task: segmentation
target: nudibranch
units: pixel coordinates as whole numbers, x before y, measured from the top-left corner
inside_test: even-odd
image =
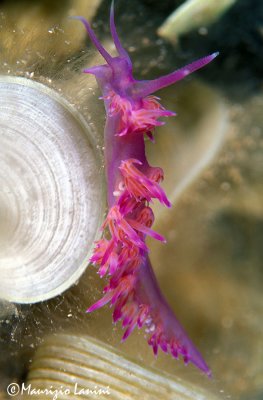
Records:
[[[108,213],[102,227],[103,237],[97,241],[90,261],[98,268],[99,275],[107,279],[102,298],[86,310],[91,312],[109,303],[113,309],[113,322],[122,321],[122,326],[125,330],[122,340],[127,339],[136,326],[145,330],[149,344],[156,356],[159,348],[177,359],[180,354],[185,363],[191,362],[208,375],[211,375],[210,369],[181,326],[160,290],[149,259],[149,250],[145,242],[147,235],[165,243],[164,237],[152,230],[154,216],[150,205],[155,198],[164,206],[172,207],[160,183],[164,176],[162,168],[150,166],[145,155],[145,135],[152,140],[154,128],[165,123],[159,118],[173,116],[173,112],[166,110],[152,93],[176,82],[209,63],[216,57],[217,53],[202,58],[176,71],[157,79],[138,81],[133,77],[131,59],[119,40],[114,21],[114,8],[112,3],[110,15],[110,30],[118,54],[115,58],[109,54],[99,41],[88,22],[82,17],[74,17],[83,23],[92,42],[107,63],[89,68],[83,72],[94,75],[101,90],[107,115],[104,135],[105,145],[105,159],[107,186]]]

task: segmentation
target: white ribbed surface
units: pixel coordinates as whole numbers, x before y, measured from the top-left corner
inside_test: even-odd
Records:
[[[97,154],[91,142],[89,129],[78,117],[77,113],[54,92],[42,85],[22,78],[14,78],[0,77],[0,278],[0,298],[22,303],[34,302],[46,299],[62,292],[75,282],[87,266],[89,254],[100,223],[103,209],[103,186]]]
[[[124,400],[142,399],[147,400],[217,400],[214,394],[207,392],[197,386],[192,385],[177,378],[165,375],[160,372],[145,368],[127,359],[112,348],[97,340],[88,336],[81,336],[65,334],[59,334],[47,337],[44,344],[39,347],[33,359],[27,380],[27,385],[31,384],[31,388],[42,389],[63,389],[59,399],[83,399],[88,397],[77,395],[75,389],[77,384],[77,391],[82,389],[87,390],[108,388],[110,394],[96,396],[101,399]],[[71,392],[67,395],[63,395],[66,389]]]

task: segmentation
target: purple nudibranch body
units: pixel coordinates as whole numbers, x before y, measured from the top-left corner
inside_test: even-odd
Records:
[[[162,168],[150,166],[146,159],[144,134],[152,140],[154,127],[165,124],[160,118],[176,115],[161,106],[158,98],[151,94],[178,81],[212,61],[218,53],[207,56],[165,76],[152,80],[137,81],[132,75],[132,64],[128,54],[121,44],[115,28],[113,5],[112,3],[110,18],[110,26],[112,37],[119,56],[113,57],[109,54],[98,40],[88,22],[83,17],[75,17],[82,21],[93,43],[107,63],[84,70],[84,72],[94,75],[101,89],[107,116],[105,130],[105,157],[108,192],[108,214],[102,228],[104,237],[96,242],[91,262],[98,267],[98,272],[101,277],[106,277],[108,282],[105,288],[103,297],[86,311],[91,312],[109,303],[113,306],[113,322],[122,321],[122,325],[125,330],[122,341],[126,339],[136,327],[140,328],[144,327],[148,337],[148,342],[156,356],[159,348],[177,358],[180,354],[186,363],[191,362],[209,376],[211,372],[201,355],[190,340],[161,293],[148,256],[149,251],[145,241],[147,235],[165,243],[165,239],[151,228],[154,221],[153,212],[149,205],[155,199],[167,207],[172,207],[160,185],[163,178]]]

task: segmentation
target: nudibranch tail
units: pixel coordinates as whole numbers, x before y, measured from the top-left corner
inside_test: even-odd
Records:
[[[110,18],[110,26],[112,37],[118,53],[118,57],[112,57],[99,42],[87,21],[81,17],[76,17],[83,22],[92,41],[107,63],[85,69],[85,72],[94,74],[101,89],[107,116],[104,134],[105,140],[105,158],[108,193],[108,214],[102,226],[103,236],[95,245],[90,262],[98,268],[99,276],[107,279],[107,284],[104,288],[103,297],[86,311],[91,312],[108,304],[113,308],[113,322],[122,321],[122,326],[125,330],[122,340],[126,340],[135,328],[144,328],[148,338],[148,342],[156,356],[159,349],[177,358],[180,354],[186,364],[190,361],[210,377],[210,370],[200,354],[182,328],[160,291],[149,260],[149,251],[146,241],[147,235],[165,243],[165,238],[153,230],[154,215],[150,205],[155,198],[166,207],[172,206],[160,184],[163,179],[162,168],[150,166],[146,158],[144,137],[148,137],[153,141],[153,132],[156,126],[164,124],[161,118],[176,115],[159,104],[159,98],[150,95],[155,91],[174,83],[207,64],[215,58],[217,53],[207,56],[172,73],[151,81],[138,81],[133,77],[131,61],[126,51],[121,45],[114,22],[114,11],[112,2]]]

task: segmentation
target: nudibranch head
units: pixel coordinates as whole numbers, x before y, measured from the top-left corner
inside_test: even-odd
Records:
[[[89,73],[95,75],[100,84],[104,86],[108,84],[114,92],[121,96],[132,97],[132,95],[136,81],[133,77],[132,72],[132,63],[128,54],[121,44],[117,33],[114,21],[114,2],[112,2],[110,17],[110,27],[111,33],[118,55],[114,57],[109,54],[99,41],[96,36],[89,23],[82,17],[74,17],[75,19],[79,19],[84,25],[93,43],[107,63],[84,70],[85,73]]]
[[[134,78],[132,72],[132,63],[128,54],[121,44],[116,29],[114,21],[114,11],[112,2],[110,18],[110,28],[112,37],[118,56],[112,57],[99,41],[89,23],[82,17],[74,17],[83,23],[93,43],[107,64],[98,65],[84,70],[85,73],[93,74],[96,78],[102,90],[107,111],[112,115],[120,113],[121,121],[117,135],[122,136],[131,133],[144,133],[153,141],[151,133],[155,127],[165,123],[159,120],[162,117],[174,116],[176,114],[164,109],[158,101],[157,97],[150,95],[154,92],[172,84],[204,66],[215,58],[218,52],[200,59],[168,75],[152,80],[139,81]]]
[[[121,45],[116,29],[114,18],[114,3],[112,1],[110,19],[110,28],[113,41],[118,54],[116,57],[111,56],[99,41],[87,20],[82,17],[74,17],[75,19],[79,19],[84,25],[89,35],[91,40],[99,52],[105,60],[106,64],[95,66],[84,70],[84,72],[95,75],[100,85],[107,88],[107,91],[113,90],[117,94],[128,99],[132,102],[138,102],[144,97],[160,89],[170,85],[182,79],[191,73],[201,68],[212,61],[218,54],[217,52],[198,60],[180,69],[162,77],[152,80],[139,81],[134,78],[132,72],[132,62],[127,52]]]

